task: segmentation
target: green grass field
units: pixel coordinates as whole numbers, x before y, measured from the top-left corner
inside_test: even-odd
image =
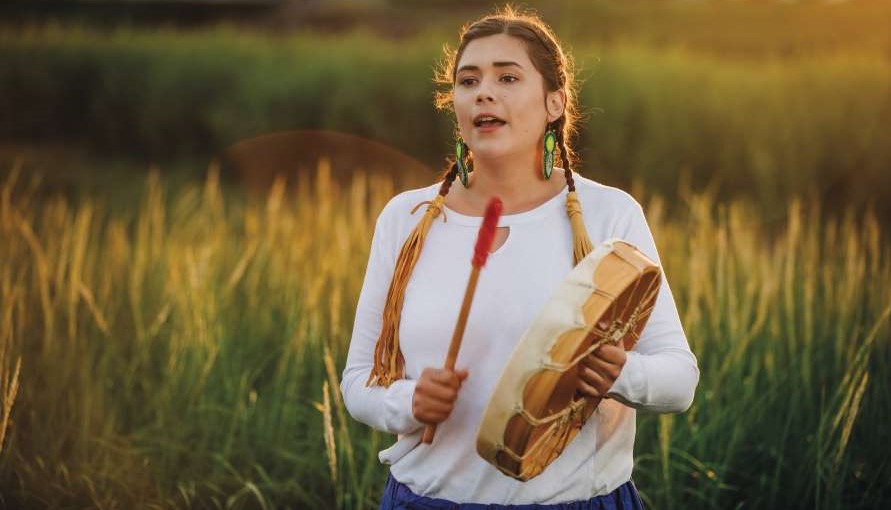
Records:
[[[397,190],[392,177],[357,173],[350,181],[336,182],[323,162],[313,176],[289,184],[279,180],[263,197],[248,198],[221,185],[212,168],[204,181],[172,189],[152,173],[130,211],[107,208],[109,197],[97,194],[76,199],[47,198],[39,181],[13,169],[0,182],[0,385],[5,436],[0,457],[0,508],[75,507],[120,508],[372,508],[387,474],[375,454],[394,439],[350,420],[340,400],[338,378],[344,360],[376,213]],[[632,190],[645,206],[689,339],[703,371],[693,407],[681,416],[640,414],[634,477],[650,508],[880,508],[891,503],[891,465],[886,454],[891,416],[891,336],[891,248],[873,214],[826,215],[818,202],[791,201],[781,226],[765,220],[756,201],[725,202],[682,187],[672,196]],[[668,216],[668,198],[681,204]]]

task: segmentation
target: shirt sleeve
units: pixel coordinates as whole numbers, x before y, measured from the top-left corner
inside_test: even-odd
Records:
[[[660,287],[652,313],[634,349],[628,352],[626,362],[608,395],[629,406],[639,410],[666,413],[674,413],[686,411],[692,403],[699,378],[698,363],[688,344],[667,279],[663,271]],[[616,236],[633,244],[643,253],[661,266],[654,240],[640,205],[634,200],[632,208],[620,221],[615,232]]]
[[[382,314],[395,264],[398,247],[395,242],[393,229],[385,219],[386,207],[377,220],[362,288],[358,302],[348,355],[341,383],[341,390],[347,410],[355,419],[381,431],[397,434],[407,434],[425,425],[414,417],[412,410],[412,402],[416,381],[405,379],[395,381],[387,388],[380,386],[365,386],[372,369],[375,347],[381,328]]]

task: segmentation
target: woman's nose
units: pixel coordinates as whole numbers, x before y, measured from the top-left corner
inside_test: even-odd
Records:
[[[477,96],[476,101],[478,103],[487,102],[491,102],[495,99],[494,98],[491,94],[483,92],[479,92]]]
[[[483,80],[478,88],[477,93],[476,102],[479,103],[486,101],[490,102],[494,100],[494,95],[490,91],[490,86],[487,80]]]

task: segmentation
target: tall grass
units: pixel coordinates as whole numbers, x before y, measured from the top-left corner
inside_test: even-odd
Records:
[[[0,459],[0,492],[9,508],[43,506],[230,508],[310,507],[371,508],[377,500],[386,474],[375,453],[393,439],[352,421],[345,413],[338,385],[376,214],[395,191],[393,178],[359,173],[347,182],[334,181],[324,161],[313,176],[292,184],[278,180],[263,197],[245,197],[222,186],[213,168],[205,181],[174,192],[153,172],[130,213],[109,213],[101,196],[76,201],[41,198],[41,183],[13,170],[0,185],[0,295],[4,360],[21,359],[20,385]],[[767,223],[754,202],[720,202],[712,195],[681,190],[679,213],[670,217],[661,194],[646,198],[648,213],[702,376],[693,408],[677,417],[640,414],[635,479],[652,508],[874,508],[890,502],[891,465],[884,454],[891,411],[888,318],[891,299],[889,248],[873,215],[826,217],[816,202],[792,201],[783,224]],[[0,362],[0,381],[19,370]]]
[[[639,432],[637,476],[653,508],[730,508],[739,505],[750,508],[877,508],[890,501],[891,463],[876,451],[889,436],[880,424],[887,418],[891,401],[884,383],[891,375],[891,340],[887,328],[891,305],[891,270],[887,246],[875,217],[848,214],[840,218],[825,218],[818,203],[793,200],[780,230],[767,228],[756,204],[750,202],[716,203],[710,195],[681,194],[686,217],[669,221],[661,216],[661,199],[650,202],[649,215],[691,344],[703,370],[694,406],[688,413],[676,416],[642,416]]]

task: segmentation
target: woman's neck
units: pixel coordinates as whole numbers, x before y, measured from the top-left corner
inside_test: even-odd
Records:
[[[453,203],[450,207],[456,207],[460,212],[480,215],[491,197],[498,196],[504,204],[504,214],[512,214],[527,211],[551,199],[565,187],[565,178],[561,170],[555,168],[550,180],[545,180],[541,172],[540,165],[528,158],[524,161],[487,161],[475,160],[469,189],[460,188],[459,196],[455,196],[457,204]]]

